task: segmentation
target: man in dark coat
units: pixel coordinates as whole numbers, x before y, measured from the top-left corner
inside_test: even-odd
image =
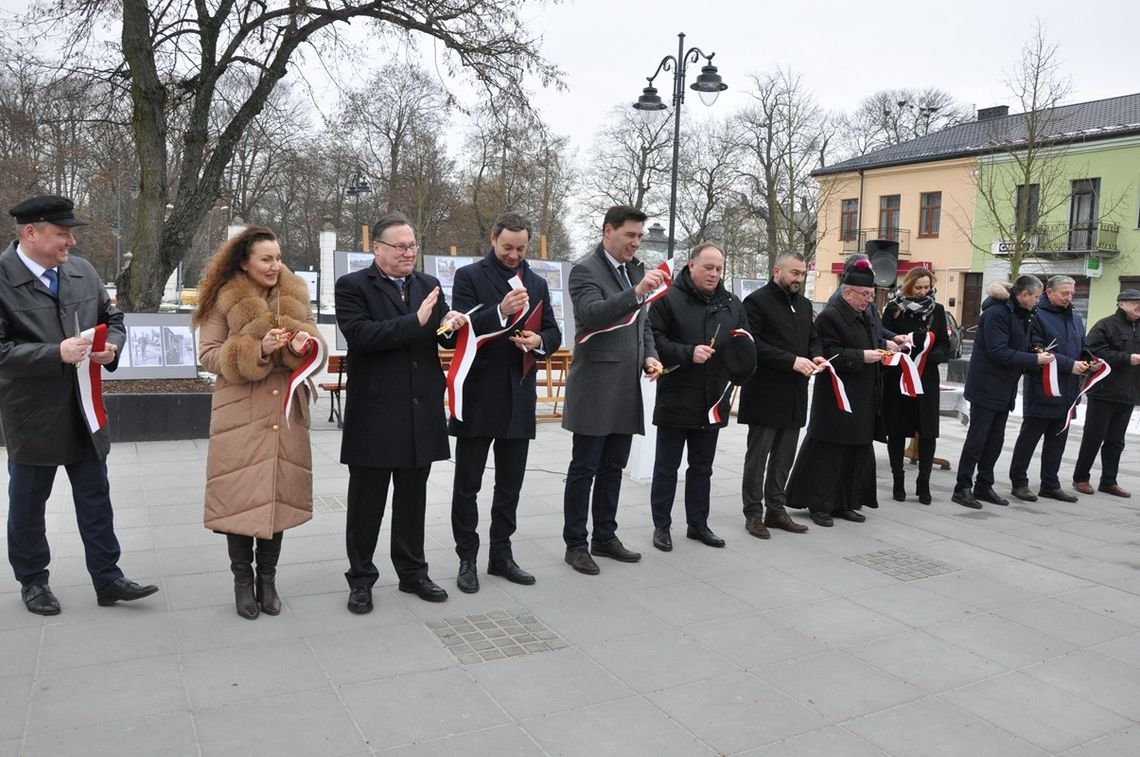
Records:
[[[756,341],[757,372],[741,389],[738,423],[748,424],[748,436],[743,475],[742,496],[746,531],[761,540],[770,538],[769,527],[793,533],[807,532],[808,527],[792,520],[787,513],[786,486],[801,429],[807,421],[807,385],[818,364],[823,362],[813,323],[814,317],[812,305],[800,292],[807,272],[803,256],[795,252],[783,252],[776,259],[771,280],[743,300],[750,330]]]
[[[361,615],[373,609],[371,590],[379,575],[373,558],[390,482],[393,486],[391,558],[399,579],[399,589],[436,603],[447,599],[446,592],[430,580],[424,552],[426,485],[432,462],[450,457],[443,403],[445,384],[436,344],[453,344],[453,331],[465,322],[463,314],[448,310],[437,279],[416,270],[417,240],[408,217],[393,211],[381,217],[372,228],[374,265],[338,278],[335,286],[336,320],[345,337],[350,357],[351,388],[346,393],[341,463],[349,466],[346,526],[346,545],[350,568],[345,574],[350,587],[348,610]],[[452,331],[437,337],[441,325]]]
[[[1013,451],[1010,468],[1010,477],[1014,496],[1025,501],[1036,501],[1038,496],[1074,503],[1078,497],[1063,490],[1060,484],[1059,469],[1068,434],[1067,415],[1080,390],[1080,375],[1088,370],[1088,362],[1079,359],[1084,349],[1084,323],[1072,307],[1075,285],[1074,279],[1059,274],[1050,278],[1030,322],[1030,346],[1051,351],[1056,358],[1056,377],[1059,382],[1060,396],[1050,396],[1043,382],[1043,371],[1029,371],[1024,377],[1022,425]],[[1040,466],[1040,489],[1036,496],[1028,489],[1028,469],[1038,443],[1043,439]]]
[[[906,344],[909,340],[909,335],[897,334],[884,326],[881,315],[876,307],[873,305],[864,311],[872,326],[873,333],[883,340],[898,345]],[[844,277],[858,264],[865,260],[870,265],[869,257],[862,253],[853,253],[847,257],[844,263],[843,273]],[[829,298],[827,305],[836,305],[841,302],[844,286],[842,282]]]
[[[572,451],[564,495],[564,523],[565,561],[575,570],[592,576],[600,571],[591,554],[626,562],[637,562],[642,555],[625,548],[616,535],[616,518],[622,472],[628,460],[633,435],[645,433],[640,382],[642,371],[660,372],[660,366],[649,329],[645,325],[644,304],[651,293],[666,282],[663,270],[648,270],[635,257],[644,232],[645,213],[628,206],[613,206],[607,211],[603,223],[603,240],[593,252],[574,265],[569,276],[569,291],[574,311],[577,343],[567,382],[563,428],[573,432]],[[587,524],[591,511],[592,494],[593,534],[587,552]]]
[[[71,229],[85,224],[74,216],[72,202],[59,196],[36,196],[9,210],[17,222],[19,238],[0,255],[0,419],[7,447],[9,482],[8,553],[27,611],[42,615],[56,615],[62,610],[49,585],[50,552],[46,534],[45,507],[59,465],[64,466],[71,484],[78,525],[99,606],[137,599],[158,592],[156,586],[142,586],[125,578],[118,566],[120,547],[114,531],[106,462],[111,445],[106,427],[92,423],[95,396],[80,391],[81,379],[104,366],[113,372],[126,337],[122,313],[113,305],[94,268],[85,260],[69,254],[76,241]],[[95,351],[92,337],[80,335],[99,325],[106,325],[105,347]]]
[[[516,529],[516,513],[531,439],[535,437],[536,384],[534,363],[526,361],[527,352],[548,356],[560,347],[562,335],[556,323],[546,280],[530,270],[525,257],[531,234],[530,224],[517,213],[505,213],[495,221],[490,238],[492,249],[482,260],[456,270],[453,289],[453,306],[464,313],[477,305],[483,305],[472,317],[470,337],[503,332],[481,344],[460,389],[463,399],[461,418],[453,414],[449,422],[450,433],[456,437],[454,482],[451,513],[453,534],[460,563],[457,583],[459,590],[472,594],[480,589],[475,561],[479,548],[477,496],[481,487],[489,449],[494,442],[495,478],[491,515],[488,573],[525,586],[535,583],[534,577],[520,568],[513,558],[510,538]],[[538,307],[538,331],[526,327]]]
[[[823,527],[831,527],[835,516],[854,522],[863,522],[866,517],[857,511],[864,506],[877,507],[873,442],[882,434],[880,365],[887,342],[877,335],[865,310],[873,307],[874,277],[869,264],[856,266],[843,277],[844,289],[841,302],[826,307],[815,322],[822,355],[830,361],[831,370],[824,369],[818,375],[813,393],[811,420],[788,483],[787,496],[792,506],[810,508],[812,521]]]
[[[687,537],[716,548],[726,545],[708,526],[711,477],[719,429],[727,425],[733,384],[745,381],[755,367],[755,352],[742,303],[722,285],[724,255],[715,245],[706,243],[695,248],[669,291],[651,306],[649,321],[659,359],[672,370],[659,379],[653,421],[657,427],[656,452],[650,496],[654,528],[653,545],[663,551],[671,551],[671,512],[676,492],[677,474],[685,448],[688,452],[685,497]]]
[[[1092,494],[1091,469],[1099,449],[1101,456],[1101,474],[1098,490],[1119,497],[1131,497],[1130,493],[1117,484],[1119,463],[1125,444],[1125,435],[1134,407],[1140,403],[1140,290],[1135,289],[1125,289],[1117,296],[1118,309],[1114,314],[1098,321],[1091,329],[1086,340],[1087,349],[1095,357],[1108,363],[1111,373],[1087,393],[1088,409],[1085,418],[1082,441],[1073,475],[1074,487],[1083,494]]]
[[[957,479],[952,501],[969,508],[980,509],[983,501],[1004,506],[1009,502],[994,490],[994,466],[1002,450],[1008,416],[1014,407],[1021,374],[1052,362],[1056,358],[1049,352],[1034,353],[1030,350],[1029,323],[1043,288],[1042,282],[1033,275],[1021,275],[1012,285],[994,282],[987,287],[988,297],[983,301],[963,394],[971,404],[969,426],[959,459]]]

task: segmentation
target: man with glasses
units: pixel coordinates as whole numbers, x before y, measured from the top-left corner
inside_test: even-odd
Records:
[[[346,339],[351,357],[351,388],[346,394],[341,462],[349,466],[346,526],[346,545],[350,568],[345,574],[350,587],[348,610],[359,615],[372,611],[372,588],[379,576],[373,558],[390,482],[393,486],[391,558],[399,579],[399,589],[431,602],[444,602],[448,594],[428,577],[428,565],[424,557],[424,527],[427,481],[432,462],[450,457],[443,406],[445,384],[436,344],[450,345],[465,316],[448,309],[437,279],[416,270],[417,242],[410,220],[403,213],[391,212],[381,217],[372,228],[374,265],[338,278],[335,288],[337,322]]]

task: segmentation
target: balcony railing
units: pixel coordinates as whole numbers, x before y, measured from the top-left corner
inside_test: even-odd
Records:
[[[1117,243],[1119,231],[1119,224],[1100,221],[1079,224],[1044,224],[1037,226],[1035,252],[1079,256],[1092,254],[1109,257],[1116,255],[1119,251]]]
[[[844,254],[863,252],[867,241],[881,239],[899,241],[899,256],[910,256],[910,239],[911,233],[909,229],[905,229],[885,227],[873,227],[857,230],[857,234],[849,232],[847,236],[842,240]]]

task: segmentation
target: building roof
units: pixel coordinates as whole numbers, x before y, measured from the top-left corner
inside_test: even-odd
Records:
[[[813,176],[830,175],[868,169],[944,160],[1005,150],[1027,142],[1026,114],[1014,114],[961,124],[899,144],[884,148],[813,171]],[[1044,125],[1042,140],[1053,145],[1097,140],[1140,133],[1140,93],[1057,107],[1044,112],[1042,117]]]

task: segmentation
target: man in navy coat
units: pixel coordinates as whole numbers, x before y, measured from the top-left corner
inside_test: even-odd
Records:
[[[430,580],[424,553],[426,486],[432,462],[450,457],[442,399],[445,385],[437,345],[453,343],[452,333],[436,336],[441,324],[453,330],[463,323],[463,314],[448,310],[436,278],[415,270],[418,245],[410,220],[399,212],[389,212],[372,226],[374,265],[338,278],[335,286],[336,320],[348,343],[351,387],[346,396],[341,461],[349,467],[346,525],[346,546],[350,567],[345,574],[350,587],[348,610],[359,615],[373,610],[372,588],[379,576],[373,557],[384,512],[389,484],[393,485],[391,558],[399,579],[399,589],[437,603],[447,599],[447,592]]]
[[[456,586],[467,594],[480,589],[475,560],[479,549],[477,500],[490,447],[494,442],[495,482],[492,496],[488,573],[521,585],[535,584],[535,579],[514,561],[510,538],[516,530],[516,514],[531,439],[535,437],[536,382],[534,361],[526,357],[551,355],[560,346],[562,335],[556,323],[546,280],[530,270],[525,258],[532,231],[527,219],[510,211],[494,221],[490,238],[492,249],[482,260],[456,270],[453,289],[453,306],[464,313],[477,305],[483,306],[471,318],[468,349],[474,337],[499,333],[480,345],[460,388],[463,400],[460,413],[452,413],[448,431],[456,437],[454,482],[451,513],[453,534],[460,563]],[[539,330],[526,328],[538,309]]]

